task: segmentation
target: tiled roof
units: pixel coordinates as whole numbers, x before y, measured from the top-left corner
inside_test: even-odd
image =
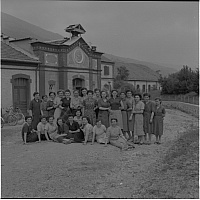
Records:
[[[68,38],[63,38],[65,39],[53,40],[49,41],[45,41],[45,43],[54,44],[61,45],[70,39]]]
[[[39,63],[38,58],[35,57],[30,55],[28,52],[26,52],[18,47],[10,46],[12,45],[6,44],[7,43],[1,41],[1,60],[12,60],[26,62],[30,62]]]
[[[115,63],[106,57],[102,55],[101,57],[101,61],[104,62]]]
[[[121,66],[125,66],[129,71],[129,76],[128,80],[132,80],[149,81],[158,81],[159,75],[154,71],[147,67],[143,65],[131,63],[129,63],[115,62],[114,69],[114,78],[117,74],[117,68],[119,68]]]

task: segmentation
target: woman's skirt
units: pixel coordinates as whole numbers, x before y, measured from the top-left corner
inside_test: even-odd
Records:
[[[134,130],[134,134],[137,136],[143,136],[146,134],[144,134],[143,119],[143,114],[135,114],[135,119]]]
[[[109,117],[110,125],[111,123],[111,119],[113,118],[115,118],[119,121],[117,123],[120,128],[123,129],[123,123],[121,110],[112,110]]]
[[[29,133],[28,132],[26,141],[27,143],[30,142],[34,142],[38,141],[38,137],[37,133],[33,132],[34,133]],[[24,138],[22,134],[22,138],[24,142]]]
[[[120,137],[116,140],[110,140],[110,144],[119,148],[123,148],[121,149],[125,148],[128,148],[128,145],[126,140],[123,140],[125,139],[119,136]]]
[[[128,131],[132,131],[133,133],[134,129],[134,121],[135,117],[133,114],[132,119],[133,120],[129,120],[130,116],[132,112],[131,110],[129,111],[127,111],[128,125]]]
[[[82,131],[74,133],[68,133],[67,138],[72,139],[74,139],[74,142],[80,143],[81,142],[84,140],[84,135]]]
[[[144,129],[145,135],[147,133],[151,134],[153,131],[153,125],[154,124],[150,123],[151,113],[145,112],[144,113]]]
[[[56,108],[54,114],[54,123],[57,123],[57,118],[59,118],[61,114],[61,109],[60,108]]]
[[[154,116],[153,125],[153,134],[157,135],[155,136],[159,136],[163,135],[163,120],[162,116]]]
[[[94,110],[85,110],[85,111],[84,115],[88,117],[90,121],[89,122],[90,124],[94,126],[96,123],[96,114]]]
[[[102,121],[101,122],[107,129],[110,125],[109,120],[109,112],[105,110],[106,111],[100,110],[99,109],[98,118],[98,119]]]
[[[102,143],[105,144],[106,140],[106,133],[102,133],[104,134],[96,135],[96,140],[98,143]]]
[[[122,115],[123,127],[123,131],[127,132],[128,130],[129,132],[128,127],[128,120],[127,111],[121,111]]]

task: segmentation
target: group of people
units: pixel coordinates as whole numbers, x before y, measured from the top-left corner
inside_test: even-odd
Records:
[[[147,92],[143,96],[143,100],[141,94],[134,94],[134,96],[130,90],[128,90],[119,94],[117,90],[112,90],[110,99],[108,97],[107,92],[96,89],[94,91],[82,88],[80,96],[78,90],[74,90],[72,96],[70,90],[61,91],[60,89],[57,93],[57,97],[55,92],[49,92],[49,99],[46,94],[43,96],[41,101],[38,91],[33,94],[34,98],[30,104],[30,116],[26,116],[26,121],[22,129],[22,136],[24,143],[45,140],[51,140],[57,142],[68,144],[74,142],[81,142],[85,144],[90,141],[92,145],[96,141],[105,144],[105,147],[109,143],[123,150],[126,150],[134,148],[134,144],[151,144],[151,136],[153,133],[156,137],[155,144],[161,144],[161,137],[163,134],[163,120],[165,116],[165,110],[161,103],[161,99],[156,97],[155,102],[150,101],[150,96]],[[137,141],[135,140],[135,136],[137,136]]]

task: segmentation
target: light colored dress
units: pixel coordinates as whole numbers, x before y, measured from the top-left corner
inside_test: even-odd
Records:
[[[134,130],[134,134],[137,136],[142,136],[146,134],[144,134],[143,119],[143,113],[139,114],[135,114],[135,119]],[[145,110],[144,109],[144,103],[141,101],[139,101],[139,102],[135,104],[134,110],[137,111]]]
[[[156,136],[160,136],[163,135],[163,119],[165,118],[163,118],[166,112],[164,107],[162,106],[161,105],[158,109],[156,106],[155,110],[153,122],[153,132]]]
[[[46,124],[44,129],[46,130],[49,135],[49,136],[53,141],[57,141],[57,138],[60,136],[57,132],[57,126],[54,124],[46,123],[48,124]]]
[[[93,136],[93,126],[91,124],[87,123],[83,128],[82,130],[84,134],[84,136],[85,138],[87,134],[88,136],[88,141],[90,141],[91,143]]]
[[[61,110],[58,106],[55,110],[54,115],[54,122],[56,123],[57,122],[57,118],[59,118],[61,114]],[[56,106],[61,105],[62,101],[61,103],[61,98],[60,97],[56,97],[54,100],[54,103]]]
[[[110,141],[110,144],[119,148],[128,148],[128,145],[126,140],[122,137],[123,135],[123,134],[120,127],[118,126],[115,127],[111,126],[109,127],[108,128],[106,133],[107,137],[109,143]]]
[[[127,111],[128,125],[128,131],[132,131],[133,133],[134,129],[134,121],[135,117],[133,114],[132,119],[133,120],[129,120],[130,116],[132,112],[132,110],[129,110]],[[133,109],[135,106],[135,101],[133,97],[129,98],[126,98],[127,102],[127,109],[132,108]]]
[[[93,130],[93,134],[95,134],[96,141],[99,143],[105,143],[106,139],[106,128],[102,123],[101,127],[97,127],[97,125],[94,126]]]
[[[96,114],[94,110],[94,109],[97,105],[97,101],[93,98],[91,99],[88,98],[83,101],[84,111],[84,115],[88,117],[90,121],[91,124],[94,125],[96,124]]]
[[[74,121],[78,122],[79,126],[83,125],[82,124],[82,116],[79,117],[79,119],[76,115],[74,118]]]
[[[45,127],[47,123],[43,124],[42,122],[39,122],[37,126],[37,131],[39,131],[42,135],[45,134]]]

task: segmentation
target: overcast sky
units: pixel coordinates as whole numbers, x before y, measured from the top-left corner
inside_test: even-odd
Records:
[[[30,1],[20,0],[1,0],[1,10],[4,12],[48,30],[58,33],[64,36],[70,36],[64,30],[68,25],[80,23],[87,32],[82,36],[85,40],[97,46],[97,50],[119,56],[145,61],[178,64],[186,64],[193,68],[198,65],[198,61],[199,51],[198,53],[199,43],[198,39],[199,33],[198,21],[199,19],[199,6],[198,2],[126,2],[87,1],[89,2],[79,1],[44,1],[34,0]]]

